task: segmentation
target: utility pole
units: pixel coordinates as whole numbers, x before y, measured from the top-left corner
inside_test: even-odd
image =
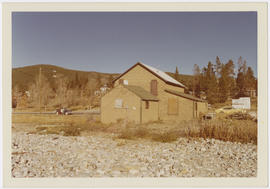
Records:
[[[41,67],[40,65],[39,76],[39,110],[41,114]]]

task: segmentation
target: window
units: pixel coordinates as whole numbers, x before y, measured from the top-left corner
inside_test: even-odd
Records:
[[[169,98],[168,101],[168,115],[178,115],[178,102],[177,98]]]
[[[123,83],[124,85],[128,85],[128,80],[124,80]]]
[[[149,109],[149,101],[145,101],[145,109]]]
[[[122,99],[116,99],[115,102],[115,108],[122,108],[123,107],[123,103]]]
[[[157,90],[157,80],[151,80],[150,86],[150,90],[151,94],[157,96],[158,95]]]

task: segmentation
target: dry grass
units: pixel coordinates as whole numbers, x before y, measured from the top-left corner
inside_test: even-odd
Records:
[[[46,114],[13,114],[12,117],[12,123],[26,123],[40,125],[44,124],[53,125],[62,125],[75,123],[78,124],[84,124],[88,122],[89,116],[79,115],[70,115],[66,116],[64,115]]]
[[[140,125],[119,121],[118,123],[107,125],[102,124],[97,117],[89,116],[79,116],[71,115],[67,116],[47,115],[13,115],[13,123],[26,123],[34,128],[33,133],[46,134],[59,134],[67,136],[78,136],[86,133],[91,135],[95,132],[113,133],[117,134],[117,138],[122,139],[136,140],[137,139],[147,139],[159,142],[172,142],[176,140],[180,137],[193,138],[213,138],[219,140],[246,143],[252,143],[257,144],[257,123],[250,120],[234,120],[221,118],[209,121],[200,121],[196,120],[177,123],[167,123],[157,122]]]
[[[63,126],[47,127],[37,127],[36,130],[37,131],[29,132],[33,134],[33,133],[38,134],[56,134],[66,136],[80,136],[81,132],[81,129],[79,127],[75,127],[71,125],[69,126]]]
[[[118,138],[123,139],[129,139],[144,138],[148,138],[150,135],[149,131],[146,129],[138,125],[138,127],[136,128],[131,128],[121,129],[120,131],[120,135],[119,133]]]
[[[199,130],[199,132],[188,133],[187,135],[191,137],[212,138],[225,141],[237,142],[246,143],[252,143],[257,144],[257,125],[254,121],[246,120],[216,120],[214,121],[206,122],[202,122],[199,124],[199,128],[194,127],[193,130]]]
[[[166,143],[175,141],[176,140],[179,138],[178,134],[173,131],[168,131],[168,132],[156,134],[153,134],[151,138],[153,141]]]
[[[154,141],[161,142],[172,142],[176,140],[180,137],[193,138],[210,138],[226,141],[245,143],[252,143],[257,144],[257,126],[256,122],[248,120],[236,120],[220,119],[215,120],[207,121],[199,121],[195,120],[182,122],[168,127],[167,123],[159,124],[154,125],[158,128],[153,129],[152,125],[147,124],[137,126],[137,129],[132,128],[128,127],[121,131],[118,137],[122,139],[128,139],[145,138],[150,139]]]

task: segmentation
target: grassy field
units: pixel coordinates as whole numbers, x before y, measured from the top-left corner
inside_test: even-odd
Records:
[[[138,125],[121,121],[117,123],[107,125],[100,123],[100,119],[98,115],[71,115],[67,116],[47,115],[38,115],[14,114],[12,117],[13,131],[26,131],[31,133],[44,134],[59,134],[69,136],[91,135],[95,133],[101,132],[105,134],[113,133],[116,134],[117,138],[134,140],[139,139],[147,139],[159,142],[171,142],[180,137],[193,138],[212,138],[227,141],[246,143],[252,143],[257,144],[257,123],[250,120],[233,120],[221,118],[209,121],[201,121],[195,120],[191,121],[175,122],[166,123],[162,122],[154,122],[146,124]]]

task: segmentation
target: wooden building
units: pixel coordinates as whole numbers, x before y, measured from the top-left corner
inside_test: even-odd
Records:
[[[160,120],[164,121],[173,120],[188,120],[198,118],[200,112],[205,113],[208,108],[208,104],[206,101],[184,93],[185,86],[162,71],[147,65],[141,63],[137,63],[114,80],[114,88],[108,93],[101,98],[101,121],[104,123],[109,123],[116,122],[121,119],[127,119],[128,121],[132,121],[136,123],[143,123]]]

